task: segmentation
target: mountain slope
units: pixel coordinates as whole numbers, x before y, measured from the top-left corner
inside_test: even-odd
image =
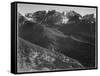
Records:
[[[86,67],[94,67],[95,65],[95,23],[87,23],[87,20],[86,22],[79,20],[81,21],[77,21],[77,19],[75,23],[75,21],[70,21],[66,24],[61,24],[61,26],[56,25],[52,24],[51,25],[49,24],[45,24],[35,23],[31,21],[27,20],[23,20],[25,21],[21,21],[24,23],[19,23],[19,37],[20,37],[34,44],[41,46],[41,47],[49,49],[51,52],[51,50],[59,52],[65,55],[75,59],[79,61],[80,63]]]
[[[62,70],[66,69],[64,70],[79,69],[84,69],[84,67],[76,60],[69,57],[63,55],[63,54],[49,50],[40,46],[33,44],[21,38],[19,38],[18,41],[19,44],[17,54],[17,62],[18,72],[27,72],[42,71],[49,71],[58,70]]]

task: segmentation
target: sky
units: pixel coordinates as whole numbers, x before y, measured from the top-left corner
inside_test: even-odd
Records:
[[[78,7],[64,6],[60,6],[46,5],[41,5],[37,4],[39,5],[35,4],[23,4],[19,3],[18,6],[18,12],[22,14],[23,15],[25,15],[27,13],[33,13],[40,10],[55,10],[60,12],[67,11],[67,12],[71,10],[72,10],[82,15],[83,16],[87,14],[92,14],[96,15],[96,8],[82,7]]]

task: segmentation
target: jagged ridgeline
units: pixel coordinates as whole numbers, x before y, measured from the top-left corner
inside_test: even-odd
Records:
[[[95,65],[95,18],[93,14],[88,14],[84,16],[82,16],[76,12],[75,11],[63,12],[62,13],[54,10],[48,11],[42,10],[44,11],[37,11],[33,13],[28,13],[24,16],[22,16],[19,12],[18,15],[18,36],[19,36],[18,40],[19,44],[18,49],[18,71],[20,72],[24,72],[24,71],[28,72],[39,71],[44,71],[61,70],[82,69],[92,67],[96,66]]]

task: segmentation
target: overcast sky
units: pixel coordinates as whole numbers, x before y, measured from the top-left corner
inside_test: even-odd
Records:
[[[23,4],[19,3],[18,6],[18,12],[19,12],[23,15],[25,15],[27,13],[32,13],[39,10],[56,10],[60,12],[73,10],[82,15],[82,16],[88,14],[95,14],[96,16],[96,8],[80,7],[76,7],[66,6],[60,6],[46,5],[41,5],[37,4],[39,5],[35,4]]]

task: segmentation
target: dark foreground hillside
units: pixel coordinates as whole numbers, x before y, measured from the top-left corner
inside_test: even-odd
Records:
[[[84,67],[76,60],[66,56],[60,53],[52,51],[47,49],[31,43],[21,38],[18,39],[19,45],[17,53],[17,59],[18,65],[17,63],[18,71],[19,72],[26,72],[41,71],[47,71],[60,70],[64,70],[79,69],[84,69]]]
[[[90,36],[89,41],[87,38],[89,37],[85,35],[85,36],[82,35],[77,33],[76,31],[75,34],[74,34],[70,32],[71,35],[67,34],[66,33],[62,31],[62,32],[56,29],[51,28],[47,27],[46,26],[42,24],[42,25],[30,22],[31,21],[26,21],[23,25],[19,27],[19,37],[20,37],[32,43],[40,46],[44,48],[50,49],[54,49],[54,50],[59,52],[63,54],[72,58],[74,58],[78,60],[82,64],[86,67],[94,67],[95,65],[95,45],[92,43],[90,43],[91,38],[92,39]]]

